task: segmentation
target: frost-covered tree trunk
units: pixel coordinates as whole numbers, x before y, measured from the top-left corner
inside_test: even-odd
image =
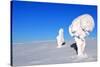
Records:
[[[73,20],[71,25],[69,27],[69,31],[70,35],[74,38],[78,49],[78,56],[80,56],[80,57],[84,56],[84,52],[86,44],[85,39],[85,37],[89,35],[89,33],[93,30],[94,26],[94,21],[92,16],[88,14],[83,14],[85,15],[82,15],[78,17]]]

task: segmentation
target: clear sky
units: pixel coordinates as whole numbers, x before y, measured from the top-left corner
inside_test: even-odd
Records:
[[[96,36],[97,28],[97,8],[96,6],[80,5],[65,4],[49,3],[32,2],[18,1],[13,1],[12,4],[12,17],[11,15],[12,21],[12,34],[13,42],[29,42],[33,41],[50,40],[55,40],[57,35],[60,28],[63,28],[64,30],[65,39],[67,40],[71,39],[71,36],[69,35],[68,28],[69,26],[76,17],[83,14],[88,14],[92,15],[93,19],[94,17],[95,25],[95,29],[91,32],[89,37],[94,37],[94,39],[97,35]]]

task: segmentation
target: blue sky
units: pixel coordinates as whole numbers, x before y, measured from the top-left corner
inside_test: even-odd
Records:
[[[93,16],[95,23],[95,29],[91,32],[89,37],[94,37],[94,39],[97,35],[96,36],[97,28],[97,8],[96,6],[80,5],[65,4],[49,3],[32,2],[18,1],[13,1],[12,6],[12,34],[13,42],[29,42],[33,41],[50,40],[55,40],[58,33],[58,30],[61,28],[65,29],[64,30],[65,39],[67,40],[71,39],[71,36],[69,35],[68,28],[71,23],[72,23],[73,19],[75,19],[77,16],[88,13],[89,14]]]

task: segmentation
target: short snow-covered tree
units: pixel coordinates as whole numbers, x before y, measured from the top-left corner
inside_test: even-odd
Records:
[[[64,33],[63,28],[60,28],[59,31],[59,33],[56,38],[57,40],[57,48],[61,48],[64,43]]]

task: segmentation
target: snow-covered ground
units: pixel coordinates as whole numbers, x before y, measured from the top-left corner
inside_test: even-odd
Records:
[[[70,46],[75,42],[73,40],[67,41],[66,40],[66,44],[61,48],[56,48],[57,46],[56,41],[45,41],[35,42],[29,43],[23,44],[25,43],[19,44],[13,44],[13,65],[16,66],[26,66],[37,65],[50,64],[54,64],[69,63],[84,62],[88,62],[97,61],[97,40],[95,39],[87,39],[86,42],[86,52],[88,56],[89,57],[87,57],[83,59],[77,58],[75,50]]]

